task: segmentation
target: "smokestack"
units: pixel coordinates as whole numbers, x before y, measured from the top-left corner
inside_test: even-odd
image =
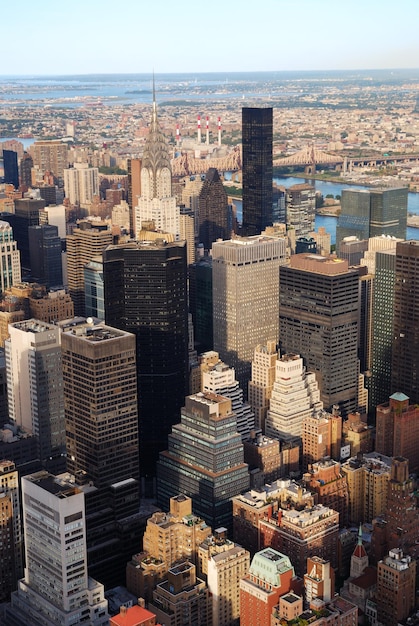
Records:
[[[201,118],[199,114],[198,117],[198,121],[197,119],[198,127],[197,125],[198,130],[198,134],[197,141],[199,145],[201,142]]]
[[[210,117],[206,116],[206,145],[209,145],[209,118]]]
[[[218,117],[218,146],[221,146],[221,119],[222,118]]]

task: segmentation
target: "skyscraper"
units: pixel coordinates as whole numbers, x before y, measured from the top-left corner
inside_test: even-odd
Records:
[[[419,241],[397,242],[396,253],[395,294],[394,301],[394,320],[392,354],[392,367],[391,392],[402,392],[409,397],[412,404],[419,403],[419,256]]]
[[[213,286],[213,312],[214,348],[220,355],[221,359],[234,368],[241,387],[246,393],[251,371],[251,363],[254,349],[257,345],[278,337],[279,267],[286,262],[286,244],[284,238],[265,236],[237,238],[227,241],[214,243],[212,248]]]
[[[141,193],[141,160],[137,158],[132,158],[127,160],[128,172],[128,202],[130,214],[130,227],[131,235],[135,238],[136,234],[134,230],[135,222],[134,213],[138,198]]]
[[[227,195],[216,168],[210,168],[207,173],[206,177],[199,195],[199,242],[203,243],[205,250],[210,250],[213,242],[219,239],[226,239],[230,237],[230,233],[228,227],[228,213],[229,209]]]
[[[46,324],[34,318],[8,325],[10,336],[5,343],[7,375],[7,388],[10,420],[36,435],[38,440],[40,458],[44,468],[52,468],[58,472],[65,471],[65,425],[60,332],[57,326]]]
[[[62,258],[62,248],[57,226],[49,225],[30,226],[28,230],[29,238],[29,247],[32,278],[37,282],[46,286],[47,290],[56,287],[63,287]]]
[[[98,168],[91,167],[86,163],[75,163],[73,168],[64,169],[64,183],[66,196],[72,205],[77,205],[87,209],[89,208],[94,196],[99,196],[99,172]]]
[[[17,581],[23,574],[23,540],[22,535],[19,490],[19,482],[18,473],[13,462],[2,459],[0,463],[0,582],[0,602],[10,600],[10,593],[16,589]]]
[[[43,174],[47,171],[52,172],[54,176],[62,180],[64,175],[64,169],[68,167],[68,148],[66,143],[64,143],[60,140],[40,140],[34,142],[30,149],[34,164],[41,172]]]
[[[11,150],[7,150],[3,149],[4,180],[4,183],[13,185],[17,190],[19,187],[19,180],[18,157],[17,152]]]
[[[176,198],[172,192],[172,177],[169,148],[158,121],[156,100],[153,85],[153,101],[152,118],[145,146],[141,164],[141,193],[135,206],[134,229],[137,238],[139,232],[143,227],[143,222],[153,222],[156,230],[171,234],[178,240],[180,231],[179,217],[180,213]]]
[[[194,512],[200,516],[213,528],[225,527],[231,530],[232,524],[232,509],[231,498],[249,487],[248,465],[244,463],[243,445],[237,429],[237,421],[231,407],[231,400],[211,393],[199,393],[186,398],[181,417],[181,422],[173,427],[168,439],[168,450],[161,452],[158,467],[157,493],[159,505],[166,509],[170,498],[180,492],[192,498]]]
[[[141,477],[153,477],[159,452],[167,448],[167,437],[173,424],[178,423],[188,385],[188,328],[186,278],[186,242],[166,243],[161,238],[155,241],[134,242],[108,247],[103,254],[104,283],[105,291],[105,315],[107,324],[134,333],[136,338],[138,385],[140,458]]]
[[[109,621],[103,585],[88,577],[87,568],[86,533],[84,495],[76,486],[43,471],[22,478],[22,491],[26,565],[24,578],[19,581],[18,590],[12,596],[11,606],[6,608],[6,623],[15,626],[47,626],[54,624],[69,626],[86,622],[94,626],[105,626]]]
[[[84,268],[94,257],[101,256],[104,249],[113,242],[112,232],[105,223],[100,222],[81,221],[71,235],[67,236],[67,257],[68,279],[68,287],[70,295],[74,303],[75,316],[84,315],[85,297]]]
[[[33,165],[33,160],[30,154],[25,151],[21,160],[19,169],[20,173],[20,182],[23,187],[24,185],[26,192],[30,186],[31,187],[32,183],[32,179],[31,172]]]
[[[272,162],[273,156],[272,148],[273,140],[273,108],[242,108],[242,143],[243,149],[242,153],[243,191],[243,234],[249,236],[260,234],[265,228],[273,223],[273,166]]]
[[[394,548],[389,551],[388,556],[378,563],[377,570],[377,588],[376,592],[377,614],[379,623],[389,626],[397,626],[400,622],[408,617],[415,607],[416,560],[408,556],[404,555],[401,549]]]
[[[25,195],[24,198],[15,200],[15,210],[14,215],[8,216],[7,220],[13,228],[14,237],[17,242],[21,257],[21,267],[30,270],[29,237],[28,230],[30,226],[39,224],[39,211],[45,208],[45,202],[41,197],[38,190],[34,190],[30,195]]]
[[[5,221],[0,221],[0,258],[1,262],[0,283],[0,293],[2,293],[13,285],[19,283],[21,280],[21,274],[20,253],[17,247],[17,243],[14,239],[13,234],[13,230],[9,223]]]
[[[269,340],[264,344],[260,344],[255,347],[252,363],[252,374],[248,389],[249,395],[248,394],[249,402],[255,415],[255,426],[265,432],[265,422],[274,383],[276,370],[276,364],[278,356],[278,352],[276,346],[276,340]]]
[[[350,236],[355,236],[362,240],[381,235],[389,235],[403,239],[406,239],[407,211],[407,188],[378,189],[362,190],[342,189],[341,208],[341,213],[338,219],[336,234],[336,245],[338,252],[341,239]]]
[[[288,229],[294,229],[296,239],[309,236],[310,232],[314,230],[315,208],[315,188],[311,185],[304,183],[290,186],[286,191],[286,221]]]
[[[321,392],[321,400],[326,410],[331,409],[334,404],[339,404],[344,411],[356,411],[358,403],[358,350],[359,280],[357,271],[349,269],[346,261],[316,255],[301,254],[292,256],[290,266],[280,266],[280,329],[281,351],[298,354],[303,358],[307,369],[315,372]]]

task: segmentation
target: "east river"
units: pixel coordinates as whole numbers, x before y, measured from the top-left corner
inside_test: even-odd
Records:
[[[305,182],[315,186],[316,191],[319,191],[325,198],[328,194],[337,195],[341,195],[343,189],[368,189],[368,187],[358,185],[336,182],[331,182],[293,177],[275,177],[273,182],[279,185],[287,187]],[[315,222],[315,230],[323,226],[331,236],[331,243],[334,244],[336,240],[336,230],[337,218],[333,216],[316,215]],[[419,215],[419,193],[408,192],[408,212]],[[419,239],[419,228],[407,227],[407,239]],[[242,200],[233,200],[236,206],[239,221],[241,221],[242,215]]]

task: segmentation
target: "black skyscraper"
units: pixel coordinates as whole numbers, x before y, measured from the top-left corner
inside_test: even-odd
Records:
[[[213,242],[219,239],[225,239],[229,238],[230,234],[228,226],[229,218],[229,208],[227,195],[217,169],[215,168],[210,168],[206,176],[203,186],[199,195],[199,242],[203,243],[206,250],[210,250]]]
[[[273,131],[273,108],[242,108],[242,142],[243,148],[242,163],[243,181],[243,234],[249,236],[260,234],[265,228],[273,223],[273,176],[272,153]]]
[[[30,226],[28,230],[31,273],[33,279],[42,284],[46,285],[47,289],[54,287],[60,287],[63,285],[62,266],[62,251],[61,240],[58,234],[58,227],[53,225],[39,225],[37,226]]]
[[[155,476],[155,466],[159,451],[167,449],[167,438],[172,426],[180,421],[180,411],[187,393],[188,357],[187,293],[186,280],[186,242],[166,243],[159,239],[155,242],[137,242],[108,247],[103,254],[105,315],[107,324],[134,333],[136,338],[138,385],[140,469],[141,477],[149,478]]]
[[[18,160],[18,156],[16,152],[11,150],[3,150],[4,176],[4,182],[7,184],[13,184],[16,190],[19,188],[19,179]]]

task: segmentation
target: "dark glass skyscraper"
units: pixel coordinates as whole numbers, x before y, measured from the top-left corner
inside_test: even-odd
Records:
[[[213,242],[219,239],[227,239],[230,235],[228,227],[228,211],[229,211],[227,195],[217,169],[211,167],[208,171],[199,196],[199,242],[204,244],[205,250],[210,250]]]
[[[188,356],[188,343],[186,242],[167,243],[162,240],[142,242],[135,242],[108,247],[103,254],[105,316],[107,324],[134,333],[136,337],[139,415],[140,471],[142,477],[153,477],[158,453],[167,448],[167,437],[173,424],[178,423],[187,390]]]
[[[242,141],[243,151],[242,155],[243,189],[243,235],[250,236],[260,234],[265,228],[273,223],[273,166],[272,162],[273,124],[273,108],[242,108]]]
[[[13,184],[16,190],[19,188],[19,177],[18,160],[18,156],[16,152],[11,150],[3,150],[4,177],[4,182],[7,184]]]
[[[28,230],[29,236],[29,246],[31,270],[31,277],[41,284],[45,284],[48,290],[54,287],[62,287],[63,283],[62,264],[62,253],[61,240],[58,234],[58,227],[51,225],[39,225],[35,226],[30,226]]]

